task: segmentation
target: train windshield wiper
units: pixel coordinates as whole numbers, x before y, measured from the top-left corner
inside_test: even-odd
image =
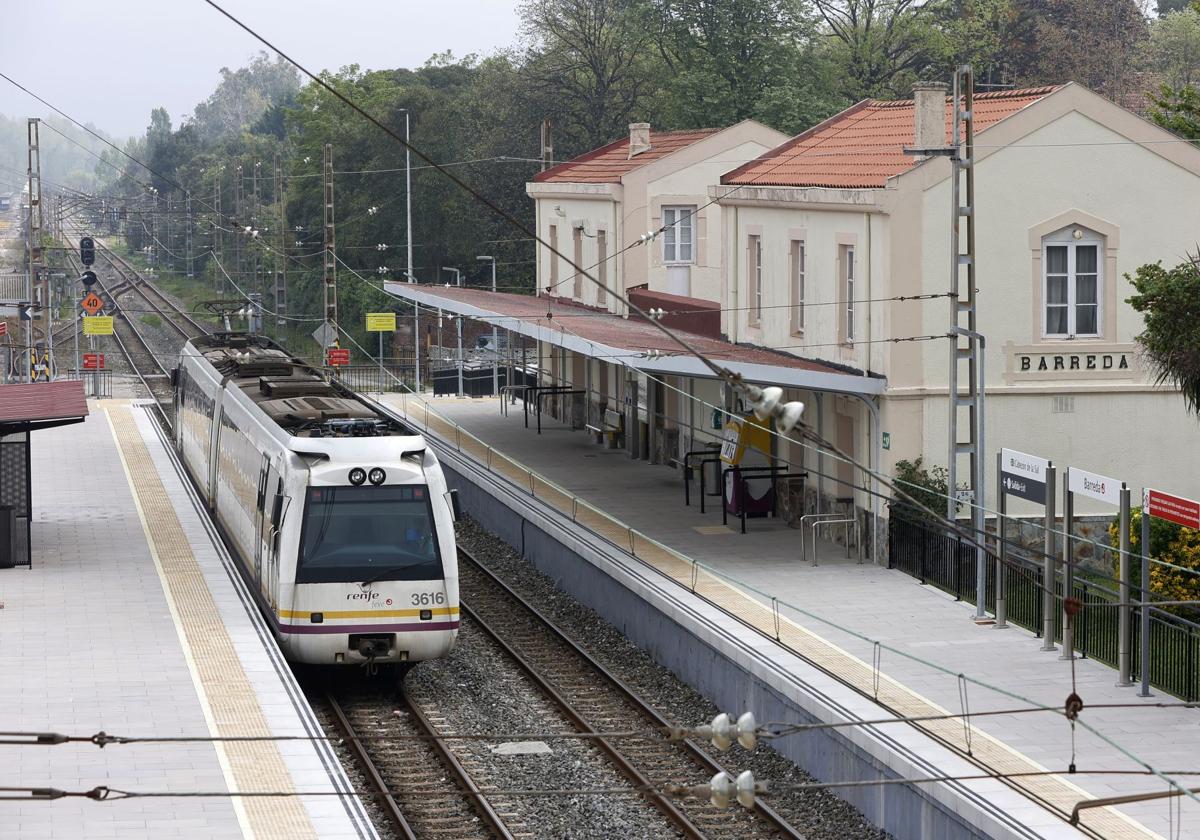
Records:
[[[366,579],[360,582],[360,586],[365,586],[377,581],[386,576],[397,572],[401,572],[409,569],[412,564],[407,564],[390,567],[380,570]]]

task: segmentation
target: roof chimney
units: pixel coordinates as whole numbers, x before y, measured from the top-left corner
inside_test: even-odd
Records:
[[[946,98],[947,86],[944,82],[925,81],[914,84],[914,148],[921,149],[941,148],[947,146],[946,133]]]
[[[628,158],[632,158],[637,155],[651,149],[650,137],[650,123],[629,123],[630,141],[628,153]]]

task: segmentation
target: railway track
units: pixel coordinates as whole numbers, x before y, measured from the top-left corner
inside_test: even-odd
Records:
[[[686,837],[719,840],[752,837],[800,838],[804,836],[767,805],[759,803],[751,812],[737,807],[720,809],[702,800],[676,800],[655,792],[665,782],[697,782],[726,769],[692,741],[668,742],[665,732],[670,723],[521,597],[460,547],[459,554],[463,620],[476,629],[521,671],[565,729],[589,734],[636,729],[665,733],[661,736],[617,741],[595,736],[586,740],[597,761],[606,763],[632,786],[645,788],[646,824]],[[376,689],[374,695],[359,693],[342,700],[337,727],[349,740],[354,757],[402,837],[520,837],[537,818],[536,799],[495,801],[506,782],[478,762],[464,740],[419,740],[412,735],[456,734],[436,707],[407,697],[398,698]],[[459,798],[406,798],[396,790],[413,781],[412,767],[442,766]],[[322,698],[322,702],[337,705],[337,698]],[[400,737],[383,740],[379,735]]]
[[[323,692],[315,697],[317,707],[327,709],[334,729],[347,738],[346,745],[375,796],[376,803],[399,837],[409,840],[434,836],[467,840],[511,840],[522,835],[524,826],[515,823],[510,827],[474,777],[469,767],[457,758],[444,742],[432,737],[439,732],[429,714],[407,696],[396,697],[390,693],[365,688]],[[458,796],[431,796],[407,793],[396,788],[420,780],[431,782],[437,778],[430,770],[441,767]]]
[[[641,728],[663,732],[662,737],[612,742],[602,738],[592,739],[634,785],[652,785],[664,781],[695,782],[727,769],[691,741],[669,742],[664,732],[671,723],[539,612],[533,605],[460,548],[460,587],[470,600],[459,605],[464,614],[513,655],[531,678],[572,718],[581,732],[605,732]],[[647,799],[687,837],[738,840],[748,837],[804,838],[802,834],[768,806],[760,801],[753,810],[717,807],[696,799],[677,800],[653,794]]]

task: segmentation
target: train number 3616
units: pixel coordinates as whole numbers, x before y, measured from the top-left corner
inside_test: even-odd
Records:
[[[441,605],[445,603],[445,593],[441,592],[435,592],[433,593],[416,593],[412,594],[412,605],[418,606]]]

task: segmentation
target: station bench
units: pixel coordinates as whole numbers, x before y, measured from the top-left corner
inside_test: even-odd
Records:
[[[616,439],[623,429],[623,413],[612,409],[605,409],[600,425],[586,424],[585,429],[593,434],[611,448],[616,447]]]

